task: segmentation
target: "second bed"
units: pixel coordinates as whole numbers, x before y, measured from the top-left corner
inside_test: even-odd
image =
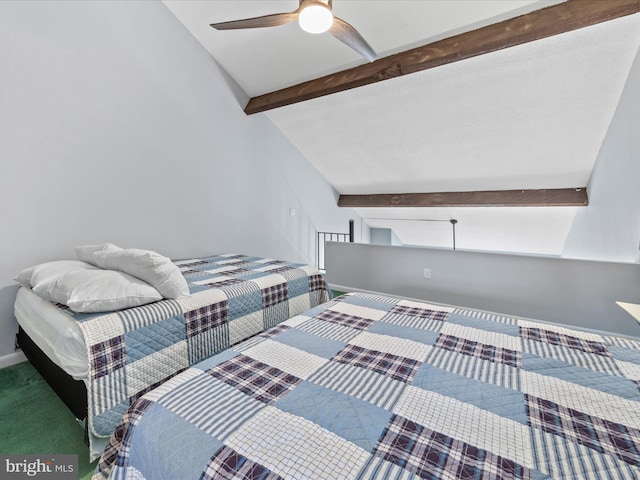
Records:
[[[86,399],[71,398],[77,416],[81,419],[82,402],[86,402],[89,437],[92,441],[92,458],[98,454],[102,447],[96,438],[108,438],[129,406],[141,396],[191,365],[331,298],[331,294],[321,273],[311,266],[278,260],[234,254],[174,261],[187,281],[190,295],[174,299],[165,299],[145,305],[112,312],[76,313],[66,306],[46,301],[24,285],[18,293],[14,309],[22,334],[21,346],[28,357],[43,373],[58,368],[65,373],[48,380],[63,396],[76,389],[72,378],[80,380],[80,391],[86,385]]]

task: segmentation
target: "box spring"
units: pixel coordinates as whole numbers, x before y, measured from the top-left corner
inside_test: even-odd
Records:
[[[76,380],[69,375],[62,369],[49,359],[45,354],[31,339],[20,326],[17,336],[18,345],[22,350],[25,355],[78,420],[84,420],[87,416],[87,393],[85,383],[80,380]]]

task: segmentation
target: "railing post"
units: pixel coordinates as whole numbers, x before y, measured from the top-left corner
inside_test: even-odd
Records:
[[[453,250],[456,250],[456,240],[455,227],[458,222],[456,219],[450,219],[450,223],[452,224],[452,228],[453,244]]]
[[[355,220],[351,219],[349,221],[349,242],[352,243],[354,242],[354,221]]]

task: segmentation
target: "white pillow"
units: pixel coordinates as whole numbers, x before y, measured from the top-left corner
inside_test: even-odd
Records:
[[[13,279],[25,287],[33,287],[38,284],[59,276],[72,270],[96,270],[99,268],[79,260],[60,260],[58,261],[53,261],[40,264],[29,267],[22,271]]]
[[[109,243],[103,243],[105,244],[87,245],[78,246],[74,247],[75,253],[78,260],[89,263],[96,266],[95,260],[93,254],[97,252],[103,251],[107,249],[120,248],[113,244]]]
[[[184,277],[177,266],[168,258],[153,251],[137,249],[124,249],[114,246],[92,253],[96,265],[104,269],[117,270],[127,273],[144,281],[152,286],[165,298],[176,298],[189,295],[189,287]]]
[[[73,269],[59,275],[33,285],[33,291],[44,299],[66,305],[76,312],[102,312],[118,310],[144,305],[162,299],[162,295],[150,285],[134,277],[122,272],[96,268],[92,269]]]

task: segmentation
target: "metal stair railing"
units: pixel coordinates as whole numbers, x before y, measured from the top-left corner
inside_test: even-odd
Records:
[[[317,232],[316,261],[316,265],[319,270],[325,271],[325,244],[327,241],[334,242],[345,242],[354,243],[354,220],[349,220],[349,233],[333,232]]]

